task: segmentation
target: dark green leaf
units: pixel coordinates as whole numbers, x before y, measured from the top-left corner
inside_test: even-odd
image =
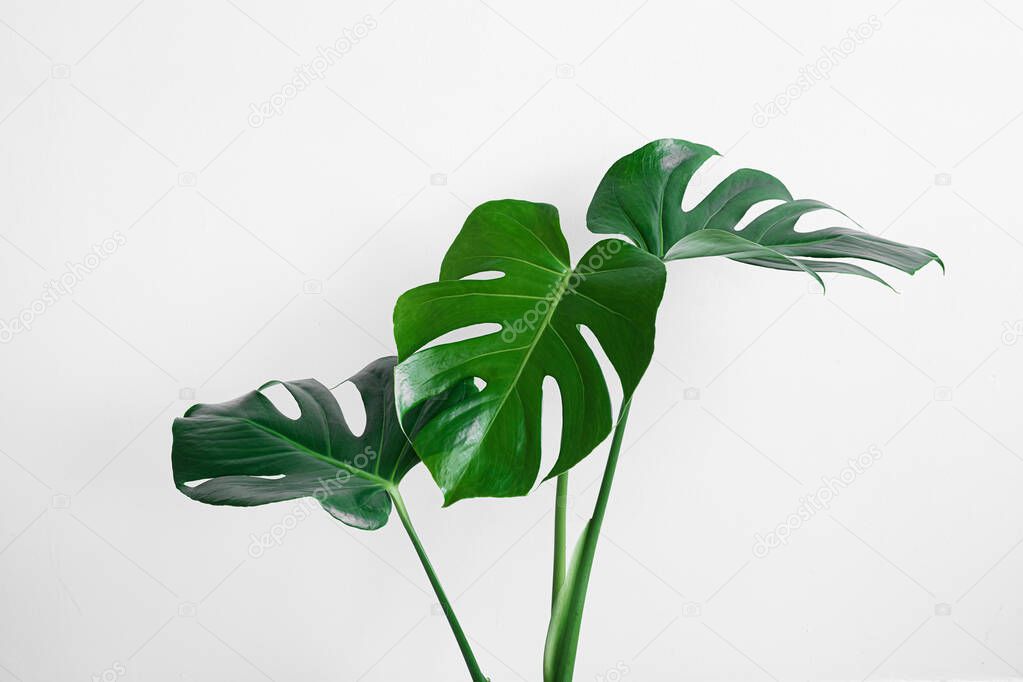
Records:
[[[712,148],[682,140],[663,139],[648,144],[616,162],[604,176],[588,209],[587,222],[591,232],[627,235],[640,247],[665,260],[712,256],[726,256],[742,262],[779,269],[804,271],[820,281],[819,272],[836,272],[863,276],[885,283],[880,278],[861,267],[841,262],[802,259],[852,258],[877,262],[912,274],[933,260],[944,267],[937,255],[928,250],[898,243],[850,228],[835,227],[803,232],[794,230],[797,220],[810,212],[833,208],[815,200],[793,200],[785,186],[773,176],[758,170],[740,169],[726,178],[689,212],[682,209],[682,200],[692,178],[701,165],[717,154]],[[784,202],[761,214],[739,231],[735,228],[753,205],[770,199]]]
[[[358,437],[350,430],[331,391],[314,379],[270,383],[227,403],[193,405],[173,426],[172,466],[175,483],[179,490],[196,501],[220,505],[249,506],[313,496],[332,516],[353,527],[373,530],[386,524],[392,505],[387,492],[420,460],[400,427],[394,408],[393,373],[396,357],[379,358],[350,379],[360,392],[366,410],[366,430]],[[284,387],[295,399],[302,413],[296,420],[283,415],[260,390],[276,384]],[[413,415],[412,422],[428,418],[430,414]]]
[[[548,477],[568,470],[604,439],[611,427],[611,408],[606,382],[595,356],[578,330],[583,325],[591,330],[614,367],[628,399],[644,373],[653,352],[655,313],[663,292],[665,273],[660,260],[618,239],[605,240],[592,247],[573,270],[554,206],[504,199],[483,204],[472,212],[444,258],[439,282],[412,289],[398,300],[393,317],[400,362],[395,375],[398,412],[406,418],[420,403],[460,382],[479,378],[486,384],[479,394],[438,413],[413,437],[414,445],[444,493],[447,504],[466,497],[524,495],[533,487],[539,470],[542,382],[547,375],[556,379],[561,393],[563,430],[558,458]],[[455,330],[486,323],[500,324],[500,331],[420,350],[428,343]],[[461,279],[490,270],[504,273],[497,279]]]
[[[872,272],[854,264],[841,261],[815,260],[789,258],[781,259],[774,259],[767,257],[751,257],[747,258],[733,257],[737,262],[773,269],[792,271],[800,270],[805,271],[809,269],[815,274],[819,272],[825,272],[858,275],[878,282],[892,289],[890,284]]]

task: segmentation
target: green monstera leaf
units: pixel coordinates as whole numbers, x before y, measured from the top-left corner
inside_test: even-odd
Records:
[[[850,258],[877,262],[912,274],[933,260],[944,266],[937,255],[926,249],[906,245],[851,228],[835,227],[803,232],[794,230],[797,220],[810,212],[833,208],[820,200],[794,200],[785,186],[773,176],[755,169],[741,169],[728,176],[691,210],[682,210],[682,199],[697,169],[718,153],[709,147],[677,139],[662,139],[648,144],[615,162],[600,182],[586,215],[589,230],[603,234],[625,234],[644,250],[667,261],[708,256],[725,256],[748,264],[775,269],[804,271],[824,285],[818,273],[833,272],[863,276],[888,285],[881,278],[859,265],[830,259]],[[734,229],[753,205],[769,199],[784,202],[760,214],[741,230]]]
[[[393,505],[388,492],[420,460],[400,426],[394,406],[393,375],[396,357],[379,358],[349,379],[361,393],[366,413],[365,431],[357,437],[349,427],[331,391],[314,379],[268,383],[257,390],[225,403],[195,405],[173,423],[172,469],[176,487],[194,500],[217,505],[250,506],[313,496],[331,515],[348,525],[369,531],[385,525]],[[260,390],[276,384],[284,387],[294,398],[302,413],[296,420],[282,414]],[[410,425],[427,420],[440,401],[411,416]],[[459,401],[468,390],[457,386],[443,400]]]
[[[472,211],[444,259],[439,281],[410,290],[399,298],[394,313],[394,327],[400,362],[395,373],[397,408],[405,423],[419,405],[462,381],[480,380],[484,385],[479,393],[458,404],[441,409],[412,437],[417,451],[443,491],[446,505],[465,497],[525,495],[533,488],[539,470],[542,382],[547,375],[556,379],[561,395],[563,424],[558,458],[547,478],[569,470],[606,437],[611,427],[611,406],[605,376],[579,328],[590,329],[618,374],[627,401],[645,371],[653,352],[655,315],[666,283],[662,261],[618,239],[604,240],[589,250],[574,269],[554,206],[514,200],[488,202]],[[457,330],[488,323],[500,325],[500,331],[424,348],[428,343]],[[465,279],[470,276],[497,271],[501,276],[490,279]]]

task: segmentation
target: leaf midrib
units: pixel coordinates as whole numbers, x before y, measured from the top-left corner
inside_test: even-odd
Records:
[[[574,271],[569,267],[564,273],[560,282],[552,304],[529,345],[524,347],[526,351],[515,375],[508,385],[494,413],[495,417],[491,419],[479,440],[480,444],[485,441],[492,427],[511,393],[517,390],[517,383],[529,360],[548,326],[562,299],[568,283]]]
[[[381,486],[384,490],[394,488],[394,483],[374,474],[317,452],[279,432],[271,428],[245,417],[238,417],[237,419],[277,438],[289,444],[299,451],[320,461],[346,471],[351,474]],[[379,458],[383,454],[378,454]]]

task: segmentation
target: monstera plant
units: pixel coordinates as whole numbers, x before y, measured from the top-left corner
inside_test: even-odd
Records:
[[[793,198],[782,182],[762,171],[745,169],[732,173],[689,211],[681,206],[695,172],[717,153],[709,147],[675,139],[655,140],[614,163],[600,182],[586,215],[591,232],[625,236],[603,239],[573,262],[554,206],[518,200],[491,201],[473,209],[442,261],[439,279],[408,291],[397,300],[393,319],[397,356],[376,359],[350,380],[360,392],[367,413],[364,433],[354,436],[330,389],[313,379],[272,383],[227,403],[195,405],[174,422],[172,460],[175,486],[190,498],[211,504],[249,506],[311,496],[340,522],[366,531],[382,527],[395,508],[441,604],[473,681],[486,679],[414,528],[398,488],[401,478],[422,461],[443,493],[445,506],[469,497],[506,497],[530,494],[539,478],[556,479],[552,603],[542,667],[544,682],[571,682],[587,589],[633,395],[653,355],[656,318],[666,280],[666,262],[719,255],[754,266],[804,272],[822,284],[821,273],[843,273],[888,283],[853,260],[877,262],[911,274],[933,260],[944,267],[936,254],[843,226],[797,232],[796,221],[810,212],[835,209],[819,201]],[[613,432],[603,477],[591,517],[567,562],[566,511],[569,471]],[[555,379],[561,396],[561,441],[551,470],[540,472],[542,388],[546,376]],[[619,378],[623,395],[614,420],[608,382],[582,328],[597,341]],[[283,415],[263,392],[275,383],[294,396],[301,414],[295,419]],[[482,324],[492,329],[453,342],[441,338]],[[776,204],[754,216],[752,209],[764,201]]]

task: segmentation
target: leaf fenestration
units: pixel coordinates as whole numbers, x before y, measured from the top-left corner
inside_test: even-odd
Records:
[[[269,383],[232,401],[214,404],[197,404],[173,422],[172,467],[176,487],[189,498],[215,505],[251,506],[312,496],[334,517],[352,527],[371,530],[385,525],[392,506],[387,491],[420,461],[399,423],[394,406],[393,375],[395,356],[376,359],[349,380],[358,388],[366,410],[366,427],[360,436],[353,435],[331,391],[314,379]],[[284,387],[294,398],[302,412],[296,420],[282,414],[260,390],[276,384]],[[438,405],[431,405],[411,419],[410,424],[425,421]],[[456,396],[449,394],[444,399],[456,401],[468,391],[463,387],[455,387]]]
[[[653,348],[655,315],[663,292],[665,273],[660,260],[618,239],[604,240],[590,249],[573,269],[554,206],[517,200],[488,201],[472,212],[444,258],[439,281],[415,288],[400,296],[393,316],[400,361],[395,373],[397,406],[402,418],[423,401],[450,388],[456,382],[481,378],[486,387],[462,403],[440,411],[412,438],[416,448],[450,503],[466,497],[525,495],[534,485],[539,470],[542,384],[546,375],[555,378],[561,393],[563,428],[558,458],[548,477],[568,470],[590,452],[611,430],[611,405],[605,378],[579,327],[590,329],[615,369],[629,397],[649,364]],[[427,344],[455,330],[487,323],[500,324],[500,331],[427,348]],[[474,274],[495,271],[504,275],[493,279],[463,279]]]
[[[945,268],[938,255],[924,248],[906,245],[848,227],[833,227],[799,233],[794,228],[800,217],[817,210],[836,210],[819,200],[794,200],[782,182],[761,170],[739,169],[727,177],[691,210],[682,210],[682,200],[697,169],[718,153],[709,147],[678,139],[662,139],[650,143],[615,162],[600,182],[587,213],[588,229],[599,234],[625,234],[643,249],[666,261],[719,255],[759,267],[803,271],[823,283],[818,273],[833,272],[863,276],[888,285],[879,276],[860,266],[830,259],[847,258],[877,262],[912,274],[933,260]],[[783,202],[756,217],[742,229],[735,229],[752,206],[769,199]]]

